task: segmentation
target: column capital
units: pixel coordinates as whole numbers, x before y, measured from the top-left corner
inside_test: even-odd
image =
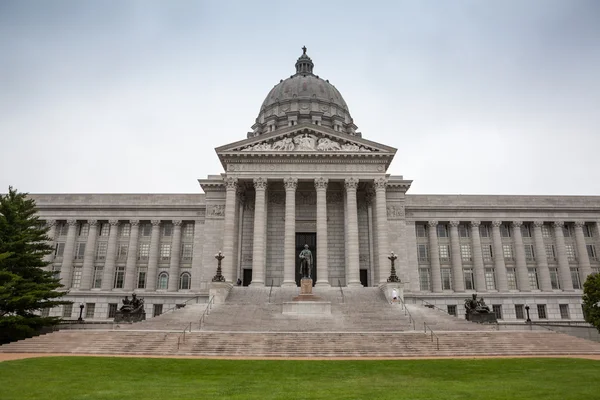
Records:
[[[533,224],[534,228],[540,228],[544,225],[544,221],[533,221]]]
[[[258,177],[253,179],[253,182],[255,189],[263,189],[263,190],[267,188],[267,179],[263,177]]]
[[[73,219],[69,219],[68,221],[67,219],[67,224],[71,226],[73,226],[77,225],[77,220]]]
[[[49,227],[55,226],[57,221],[53,219],[48,219],[50,220],[45,220],[45,224],[48,228]]]
[[[87,222],[90,227],[95,226],[97,226],[98,221],[95,219],[89,219],[91,220],[87,220]]]
[[[172,224],[176,227],[178,227],[182,225],[182,220],[172,220]]]
[[[512,224],[511,224],[513,228],[520,228],[523,224],[523,222],[521,221],[512,221]]]
[[[557,228],[563,228],[564,226],[564,221],[554,221],[553,224],[554,227]]]
[[[224,180],[226,186],[226,190],[236,190],[238,186],[238,179],[234,177],[226,177]]]
[[[317,190],[327,190],[328,184],[328,179],[323,177],[319,177],[314,180],[315,188]]]
[[[388,179],[384,177],[379,177],[381,178],[376,178],[374,181],[374,186],[375,190],[386,190],[388,182]]]
[[[109,220],[108,223],[112,226],[117,226],[119,224],[119,220],[113,219]]]
[[[151,220],[151,223],[153,227],[158,226],[160,225],[161,221],[162,220]]]
[[[459,226],[460,225],[460,221],[456,220],[453,220],[449,221],[449,223],[450,226],[455,228]]]
[[[491,225],[493,226],[491,227],[498,228],[502,225],[502,221],[498,220],[493,220],[495,221],[492,221]]]
[[[430,220],[432,221],[428,221],[428,226],[432,228],[436,228],[438,224],[438,221],[436,220]]]
[[[295,191],[297,188],[298,183],[298,179],[294,177],[287,177],[283,180],[286,191],[289,190]]]
[[[133,219],[129,221],[130,225],[133,226],[138,226],[140,221],[135,219]]]
[[[471,221],[470,224],[472,228],[477,228],[481,225],[481,221]]]
[[[357,178],[351,177],[345,179],[345,185],[346,189],[356,189],[358,185],[359,181]]]
[[[583,221],[575,221],[574,224],[575,227],[578,228],[583,228],[583,227],[585,224],[585,222]]]

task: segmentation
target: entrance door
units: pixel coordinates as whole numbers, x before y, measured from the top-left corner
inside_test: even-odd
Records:
[[[252,269],[243,269],[243,273],[242,282],[243,286],[249,286],[252,280]]]
[[[316,250],[316,233],[296,233],[296,251],[295,255],[296,263],[295,262],[296,267],[295,276],[297,285],[300,286],[301,275],[300,274],[300,260],[299,256],[300,252],[304,249],[304,245],[308,244],[313,256],[313,265],[312,272],[311,276],[313,280],[313,287],[317,281],[317,277]]]
[[[364,287],[368,287],[368,270],[366,269],[360,269],[360,281],[361,283]]]

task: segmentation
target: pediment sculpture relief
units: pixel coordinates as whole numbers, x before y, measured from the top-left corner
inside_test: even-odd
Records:
[[[304,133],[289,137],[283,138],[272,143],[266,142],[262,142],[246,146],[240,151],[284,151],[288,152],[295,151],[312,151],[333,152],[337,151],[346,152],[371,152],[374,150],[354,143],[345,143],[324,137],[319,137],[312,134]]]

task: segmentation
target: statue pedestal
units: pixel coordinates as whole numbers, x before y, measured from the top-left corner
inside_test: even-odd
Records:
[[[213,304],[220,304],[225,303],[227,297],[229,293],[233,286],[232,283],[226,282],[211,282],[209,290],[209,299],[214,297]]]
[[[389,283],[384,283],[379,286],[383,292],[387,300],[387,301],[391,303],[393,299],[392,294],[392,290],[396,289],[398,299],[399,297],[398,303],[404,302],[404,284],[400,282],[387,282]]]
[[[301,281],[300,292],[299,296],[294,297],[291,302],[283,302],[283,314],[306,315],[316,315],[331,314],[331,303],[324,301],[320,297],[313,294],[312,291],[312,279],[306,278],[302,278]]]
[[[117,310],[115,315],[114,322],[117,323],[133,323],[142,321],[146,320],[146,314],[144,310],[139,311],[135,312],[124,312],[120,310]]]
[[[497,323],[497,319],[495,314],[492,312],[484,313],[472,312],[466,314],[466,320],[477,323]]]

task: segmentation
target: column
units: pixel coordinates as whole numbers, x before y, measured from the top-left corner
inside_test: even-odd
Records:
[[[160,220],[151,220],[152,227],[148,259],[146,279],[146,291],[155,291],[157,286],[158,261],[160,248]],[[169,284],[173,277],[169,274]],[[129,258],[128,260],[128,266],[129,264]]]
[[[543,291],[552,291],[549,269],[546,252],[542,231],[543,221],[533,221],[533,233],[535,248],[535,257],[537,265],[538,275],[540,279],[540,289]]]
[[[285,194],[286,198],[285,200],[284,243],[284,279],[282,285],[284,287],[296,287],[295,274],[296,257],[295,252],[295,233],[296,211],[296,203],[295,203],[298,178],[288,177],[284,179]]]
[[[53,249],[50,253],[44,256],[44,262],[48,263],[44,270],[51,270],[51,266],[50,263],[54,260],[54,256],[55,246],[54,241],[56,233],[56,220],[45,220],[45,224],[48,229],[47,234],[48,239],[47,244]]]
[[[96,247],[96,243],[98,235],[97,228],[97,220],[88,220],[89,229],[88,234],[84,256],[82,268],[82,276],[81,281],[80,290],[90,290],[92,285],[92,278],[94,267],[95,255]]]
[[[358,226],[357,204],[357,200],[356,196],[357,192],[357,188],[359,180],[353,177],[351,178],[346,178],[345,181],[347,204],[347,209],[348,213],[346,217],[347,223],[347,227],[348,269],[347,286],[352,287],[362,287],[360,280],[359,249]]]
[[[266,200],[267,178],[259,177],[253,180],[255,191],[255,203],[254,226],[253,256],[252,265],[252,286],[264,286],[266,273],[265,254],[266,232],[265,222],[266,210]]]
[[[559,269],[559,273],[561,282],[561,286],[564,291],[574,291],[573,287],[572,282],[570,271],[570,267],[566,252],[566,249],[563,229],[564,225],[564,221],[555,221],[553,225],[556,247],[557,258]]]
[[[517,278],[517,284],[520,291],[530,291],[528,272],[521,229],[522,223],[521,221],[513,221],[511,225],[512,231],[513,240],[515,251],[516,270]]]
[[[472,252],[474,269],[475,277],[475,287],[477,291],[482,292],[486,292],[487,288],[485,280],[485,274],[482,250],[479,227],[480,225],[480,221],[471,221],[471,232]]]
[[[236,260],[237,262],[234,266],[235,270],[234,276],[237,282],[237,278],[242,279],[242,248],[244,213],[244,208],[246,195],[245,194],[245,189],[238,187],[237,194],[238,211],[237,214],[237,255]]]
[[[225,208],[224,225],[223,248],[223,254],[225,257],[222,261],[222,274],[225,278],[227,282],[234,282],[234,256],[235,230],[236,198],[238,183],[238,179],[233,177],[227,177],[225,180],[226,191]],[[171,288],[171,283],[169,283],[169,287]],[[171,282],[171,273],[170,278],[169,282]]]
[[[168,291],[177,291],[179,288],[180,262],[181,248],[181,228],[182,220],[173,220],[172,222],[174,227],[172,239],[171,252],[169,270],[169,274]],[[233,211],[235,214],[235,203]],[[232,280],[233,278],[233,267],[232,269]],[[232,256],[233,259],[233,253]]]
[[[130,230],[130,235],[126,265],[125,275],[124,290],[130,291],[133,290],[135,280],[138,251],[139,220],[130,220],[131,229]]]
[[[374,191],[371,189],[366,191],[365,195],[365,199],[367,207],[368,228],[369,254],[369,263],[371,278],[371,286],[379,281],[379,272],[375,270],[374,247],[374,228],[373,205]]]
[[[317,216],[317,246],[318,250],[317,259],[317,263],[319,270],[319,276],[315,286],[330,287],[328,268],[328,241],[327,218],[327,207],[326,196],[328,184],[328,179],[321,177],[316,179],[315,180]]]
[[[72,276],[73,270],[73,263],[74,251],[76,236],[77,220],[67,220],[68,228],[64,251],[63,252],[63,259],[60,272],[60,279],[62,284],[65,288],[70,289],[71,285]]]
[[[450,229],[451,255],[452,262],[453,280],[454,292],[465,292],[464,282],[464,278],[462,260],[459,237],[458,229],[459,221],[449,221]]]
[[[586,224],[582,221],[576,221],[574,225],[575,235],[577,250],[577,255],[579,263],[579,272],[581,279],[582,285],[588,277],[592,272],[589,257],[586,246],[585,238],[583,232],[583,226]]]
[[[437,229],[438,221],[434,220],[428,222],[429,251],[431,271],[432,289],[433,292],[442,293],[441,270],[439,254],[439,246],[437,234]]]
[[[117,242],[119,221],[117,220],[109,220],[110,229],[107,247],[107,253],[103,271],[103,277],[101,286],[102,290],[111,290],[113,285],[114,273],[115,267]]]
[[[495,271],[497,279],[497,286],[499,292],[508,292],[508,285],[503,250],[501,233],[500,232],[500,226],[502,225],[502,221],[492,221],[492,227],[493,253]]]
[[[378,238],[378,244],[379,283],[382,284],[386,283],[390,273],[391,269],[390,261],[387,258],[390,253],[389,238],[389,232],[387,216],[386,191],[388,180],[385,178],[379,178],[374,180],[374,184],[376,205],[376,211]]]

